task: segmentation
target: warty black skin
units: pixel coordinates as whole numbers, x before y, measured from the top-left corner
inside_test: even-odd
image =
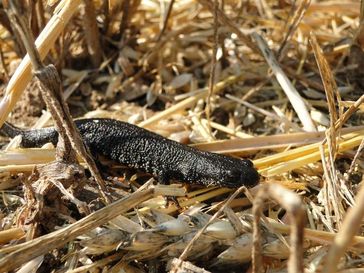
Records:
[[[248,187],[256,185],[259,180],[259,176],[251,161],[246,159],[240,159],[209,152],[201,151],[168,139],[137,126],[111,119],[84,119],[75,121],[80,133],[93,155],[102,155],[123,165],[144,171],[157,177],[160,183],[166,184],[172,180],[187,183],[199,184],[207,186],[218,186],[234,188],[244,185]],[[58,132],[53,128],[49,128],[29,130],[23,130],[13,126],[6,122],[1,129],[0,133],[12,137],[18,135],[22,136],[21,147],[39,147],[49,142],[56,144],[58,140]]]

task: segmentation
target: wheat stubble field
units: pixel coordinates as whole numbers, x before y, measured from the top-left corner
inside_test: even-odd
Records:
[[[364,210],[363,170],[364,124],[364,7],[359,1],[303,1],[153,0],[94,1],[90,0],[16,1],[3,0],[0,5],[0,126],[7,122],[26,129],[55,126],[61,139],[55,146],[49,143],[41,147],[21,148],[22,137],[0,136],[0,272],[305,272],[363,272],[364,231],[362,225]],[[71,119],[108,118],[130,123],[194,148],[252,161],[260,176],[258,186],[240,187],[246,180],[230,188],[224,187],[225,176],[221,176],[209,186],[178,182],[178,175],[168,176],[169,185],[163,185],[150,174],[120,164],[103,155],[93,155],[82,142]],[[215,161],[216,170],[192,161],[174,167],[191,169],[191,176],[197,170],[207,176],[222,168]],[[144,160],[145,152],[133,149],[132,157]],[[164,152],[173,157],[175,151],[167,149],[157,156],[163,157]],[[108,145],[105,132],[98,135]],[[155,163],[149,155],[146,161]]]

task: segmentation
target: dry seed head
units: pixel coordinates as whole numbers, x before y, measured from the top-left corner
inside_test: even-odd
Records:
[[[268,243],[263,246],[263,252],[265,256],[267,256],[279,259],[288,259],[289,255],[290,255],[290,251],[288,247],[282,241],[278,239]]]
[[[120,215],[119,216],[113,219],[109,222],[109,225],[113,227],[116,227],[121,230],[125,231],[129,233],[134,233],[140,231],[144,230],[143,229],[139,224],[124,216]]]
[[[80,251],[85,255],[100,255],[104,253],[107,253],[113,251],[117,248],[117,244],[112,244],[114,245],[98,246],[89,246],[85,247]]]
[[[100,254],[108,252],[115,250],[120,242],[125,240],[127,237],[127,233],[124,232],[119,230],[113,229],[106,229],[101,232],[101,233],[90,239],[86,239],[81,241],[80,244],[84,247],[82,251],[83,253],[88,254],[94,254],[92,255]]]
[[[235,230],[230,223],[231,222],[225,221],[219,221],[213,223],[206,228],[205,234],[209,235],[218,239],[231,239],[236,238],[237,234],[238,235]]]
[[[146,272],[125,262],[120,262],[122,263],[117,263],[116,265],[111,268],[110,268],[108,272],[116,273],[142,273]]]
[[[129,240],[120,245],[119,244],[119,248],[123,248],[129,250],[140,251],[144,251],[156,248],[159,248],[170,240],[169,239],[168,237],[157,233],[152,231],[142,231],[134,234],[130,236]]]
[[[159,256],[160,256],[160,247],[157,248],[151,249],[150,249],[146,251],[127,251],[125,255],[124,257],[123,255],[123,260],[128,261],[132,261],[136,260],[137,261],[141,261],[155,259]]]
[[[202,257],[210,256],[209,254],[214,251],[214,245],[210,243],[202,242],[198,240],[193,246],[191,250],[188,252],[187,259],[192,260],[196,260]],[[173,247],[169,249],[167,255],[168,253],[169,258],[172,257],[176,257],[180,256],[187,245],[188,244],[180,244],[178,248]]]
[[[175,219],[175,218],[165,213],[158,211],[154,209],[152,209],[147,213],[141,215],[141,216],[144,222],[146,222],[149,226],[154,227],[161,224]]]
[[[247,233],[242,235],[234,240],[233,245],[220,254],[217,258],[218,262],[216,263],[242,263],[247,262],[251,260],[251,252],[253,244],[252,234],[251,233]]]
[[[189,227],[188,222],[184,221],[180,219],[173,219],[175,220],[168,221],[161,224],[160,224],[154,228],[153,229],[154,231],[159,232],[163,234],[173,236],[177,236],[182,235],[188,232],[189,232],[190,228]]]
[[[82,240],[80,244],[85,247],[98,247],[110,245],[118,243],[123,240],[127,239],[127,233],[124,232],[120,230],[112,229],[105,229],[94,237],[90,239]]]
[[[189,252],[189,257],[194,257],[195,259],[195,255],[199,255],[198,256],[202,255],[202,253],[206,253],[212,250],[214,244],[217,240],[209,236],[204,235],[202,234],[198,240],[194,243],[192,248]],[[180,240],[165,247],[167,248],[164,249],[168,249],[168,254],[171,258],[172,257],[180,256],[188,244],[193,238],[196,234],[197,231],[195,231],[187,234],[183,235],[182,240]]]

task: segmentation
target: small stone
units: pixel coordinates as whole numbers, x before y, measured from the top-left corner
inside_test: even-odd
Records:
[[[248,113],[245,117],[243,121],[243,126],[246,127],[247,127],[253,124],[254,122],[255,124],[256,119],[254,115],[252,113]]]

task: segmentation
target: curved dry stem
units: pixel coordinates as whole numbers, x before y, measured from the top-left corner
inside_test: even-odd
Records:
[[[327,256],[325,266],[322,273],[331,273],[337,271],[337,265],[344,254],[346,249],[348,248],[353,241],[354,237],[361,227],[363,216],[364,218],[364,187],[362,187],[356,197],[356,205],[349,210],[343,222],[342,227],[338,234],[336,236],[332,245],[331,246]]]
[[[298,273],[304,271],[303,262],[303,240],[305,217],[305,209],[299,196],[283,187],[278,184],[268,184],[261,187],[253,203],[253,213],[254,217],[253,228],[253,247],[252,256],[253,272],[264,272],[261,253],[261,238],[259,228],[259,223],[264,202],[266,200],[270,198],[274,200],[284,207],[293,223],[291,230],[290,237],[291,246],[290,251],[290,256],[288,262],[288,273]]]

